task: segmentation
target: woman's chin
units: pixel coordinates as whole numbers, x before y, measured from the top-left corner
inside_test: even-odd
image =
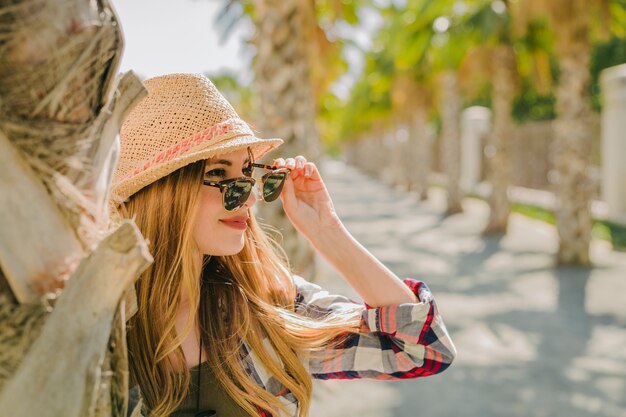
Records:
[[[222,245],[218,248],[214,248],[205,250],[203,250],[204,255],[211,256],[233,256],[238,254],[242,251],[244,247],[244,243],[243,238],[240,243],[235,243],[231,245]]]

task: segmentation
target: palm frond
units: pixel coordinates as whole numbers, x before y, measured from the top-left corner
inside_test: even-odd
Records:
[[[249,17],[245,10],[244,6],[240,0],[226,0],[224,5],[218,13],[215,19],[215,23],[218,29],[220,43],[225,43],[229,38],[238,24]]]

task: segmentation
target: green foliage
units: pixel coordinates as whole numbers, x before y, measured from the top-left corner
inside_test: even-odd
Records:
[[[458,69],[467,58],[469,47],[489,48],[503,42],[512,44],[516,52],[519,73],[518,92],[513,108],[513,118],[518,122],[552,119],[556,117],[555,110],[554,84],[558,77],[558,64],[553,52],[554,37],[547,18],[537,18],[523,23],[525,29],[522,34],[514,32],[511,27],[521,22],[517,18],[492,0],[406,0],[402,2],[388,1],[384,7],[371,0],[315,0],[318,23],[332,41],[338,43],[339,48],[327,50],[323,65],[328,79],[318,85],[318,122],[323,140],[330,149],[337,150],[341,141],[353,139],[361,133],[370,131],[375,124],[388,124],[394,114],[394,84],[400,78],[409,78],[423,88],[437,92],[435,77],[443,69]],[[610,21],[594,15],[594,27],[590,36],[595,39],[604,32],[613,35],[608,40],[595,44],[590,64],[592,109],[599,111],[601,107],[599,75],[603,69],[626,62],[626,0],[609,0]],[[337,37],[336,24],[359,25],[360,9],[377,7],[384,23],[380,30],[373,34],[373,49],[364,53],[364,70],[345,101],[334,95],[328,87],[347,69],[343,48],[347,45],[352,45],[351,40]],[[240,20],[254,18],[255,2],[248,0],[224,0],[224,7],[217,23],[225,37]],[[468,81],[475,88],[463,98],[466,105],[491,105],[490,76],[469,75]],[[231,100],[239,102],[246,111],[251,111],[251,95],[224,80],[218,80]],[[438,116],[433,105],[432,118],[437,122]]]
[[[254,112],[252,107],[253,105],[253,93],[249,86],[242,83],[234,73],[227,71],[213,74],[205,74],[214,84],[233,106],[242,118],[248,120],[252,120]]]
[[[340,152],[341,134],[340,130],[341,126],[341,117],[344,117],[345,113],[343,110],[344,103],[335,95],[331,92],[327,92],[319,98],[319,108],[317,118],[317,122],[320,132],[321,139],[325,146],[326,151],[332,154],[337,154]]]
[[[611,242],[614,248],[620,250],[626,249],[626,225],[621,224],[606,220],[594,220],[592,235],[596,238]],[[555,225],[555,216],[552,211],[540,207],[527,204],[515,203],[511,206],[512,211],[534,219],[543,221],[549,224]]]
[[[601,107],[601,91],[599,81],[600,75],[603,70],[610,67],[626,63],[626,37],[619,38],[614,37],[606,42],[601,43],[595,46],[591,58],[591,82],[592,106],[595,111],[600,111]]]
[[[340,19],[351,25],[354,25],[358,23],[358,8],[365,6],[368,2],[353,0],[316,0],[316,11],[319,23],[323,26],[327,23],[334,23]]]
[[[535,85],[526,76],[522,81],[520,91],[514,103],[513,114],[515,120],[520,123],[528,121],[549,120],[556,118],[555,104],[556,100],[553,90],[549,90],[545,93],[539,92]],[[599,112],[602,106],[602,94],[599,83],[599,78],[602,71],[607,68],[626,63],[626,38],[613,37],[609,40],[593,46],[590,65],[591,81],[590,89],[592,110]],[[558,79],[557,62],[552,58],[551,66],[554,79]]]
[[[511,210],[513,211],[531,218],[543,221],[549,224],[554,225],[556,222],[554,213],[550,210],[545,209],[540,207],[526,204],[516,203],[511,204]]]
[[[387,118],[391,112],[391,98],[390,94],[393,66],[389,58],[382,53],[371,53],[366,56],[364,76],[356,82],[338,120],[339,124],[336,139],[351,137],[360,132],[369,130],[374,120]],[[334,111],[340,110],[334,107]]]
[[[458,22],[460,18],[454,10],[455,0],[408,0],[402,8],[391,3],[379,11],[385,22],[378,32],[374,35],[373,48],[365,54],[364,71],[353,87],[350,96],[343,107],[335,109],[343,114],[336,118],[340,127],[334,131],[336,141],[352,137],[371,129],[373,122],[377,120],[382,123],[391,118],[394,86],[396,79],[404,78],[423,86],[434,84],[433,76],[442,69],[458,68],[467,48],[467,42],[460,40],[451,34],[460,29]],[[414,94],[403,90],[405,96]]]
[[[615,249],[626,250],[626,225],[624,225],[605,220],[601,220],[594,223],[593,231],[592,232],[595,237],[610,241]]]
[[[490,108],[491,106],[491,88],[485,84],[477,93],[469,97],[466,97],[463,103],[463,108],[474,106],[482,106]]]
[[[254,1],[250,0],[223,0],[223,6],[218,13],[215,22],[222,43],[226,41],[236,27],[244,21],[248,21],[254,18],[255,13],[254,6]]]
[[[552,120],[556,118],[555,104],[556,100],[555,95],[551,92],[544,94],[539,93],[535,87],[527,80],[524,80],[520,92],[516,97],[513,104],[513,117],[516,122],[521,123],[529,121]]]
[[[494,2],[490,0],[472,1],[470,9],[461,23],[464,33],[474,38],[472,43],[489,46],[495,46],[500,43],[512,43],[511,31],[510,26],[511,20],[511,16],[506,8],[501,10],[494,6]]]

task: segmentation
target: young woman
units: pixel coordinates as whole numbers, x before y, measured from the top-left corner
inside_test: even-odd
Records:
[[[343,227],[316,166],[301,156],[277,159],[271,167],[254,161],[283,142],[279,139],[258,139],[208,79],[200,75],[174,74],[145,81],[149,93],[129,115],[122,126],[120,159],[114,176],[113,199],[122,217],[133,218],[149,243],[155,261],[135,283],[138,311],[128,322],[128,343],[131,383],[139,387],[146,416],[306,416],[312,395],[312,378],[327,379],[371,378],[389,380],[427,376],[446,370],[456,353],[428,287],[415,279],[400,280],[368,252]],[[267,236],[255,218],[253,208],[259,198],[269,202],[279,198],[290,221],[363,298],[365,305],[332,294],[292,273],[280,247]]]

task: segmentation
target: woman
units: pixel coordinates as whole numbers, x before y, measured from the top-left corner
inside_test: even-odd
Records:
[[[135,283],[138,311],[130,320],[127,333],[131,381],[139,387],[146,411],[152,416],[188,416],[201,415],[236,416],[259,415],[306,416],[311,400],[312,378],[326,379],[376,378],[389,380],[425,376],[444,371],[453,359],[456,352],[426,285],[410,278],[403,282],[362,247],[343,227],[316,167],[302,156],[275,160],[273,166],[260,165],[254,161],[282,143],[280,139],[258,139],[208,79],[199,75],[173,74],[145,81],[149,93],[128,116],[121,130],[121,155],[114,177],[113,195],[122,217],[133,218],[151,246],[154,262]],[[259,197],[268,202],[280,198],[289,220],[359,293],[367,305],[355,303],[342,296],[331,295],[293,273],[279,247],[264,233],[252,212],[258,198],[252,188],[260,185]],[[252,175],[260,171],[263,177],[255,180]]]

